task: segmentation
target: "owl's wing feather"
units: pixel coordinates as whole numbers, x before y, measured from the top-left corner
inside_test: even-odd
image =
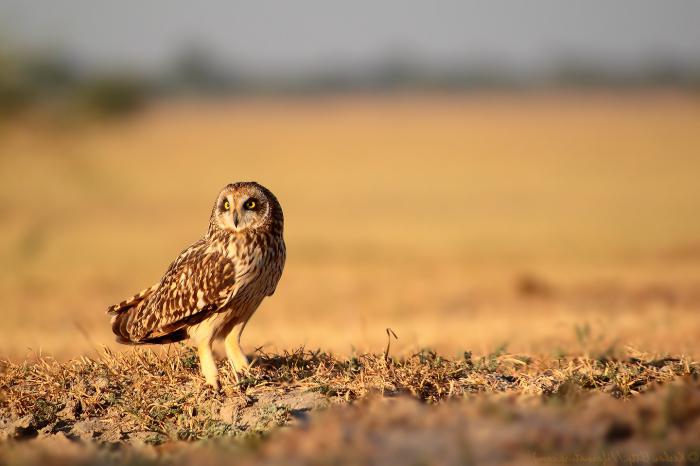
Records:
[[[160,283],[157,283],[151,287],[147,288],[123,301],[117,304],[111,306],[107,309],[107,313],[115,316],[135,307],[151,294],[159,287]]]
[[[204,241],[200,240],[181,253],[177,260],[172,263],[156,289],[135,308],[126,314],[123,322],[113,322],[113,329],[117,335],[135,343],[158,339],[175,332],[186,326],[199,322],[222,308],[235,292],[237,287],[234,263],[227,257]]]

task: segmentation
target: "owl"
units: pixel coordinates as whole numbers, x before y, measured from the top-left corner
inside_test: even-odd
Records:
[[[207,383],[216,389],[218,385],[218,374],[211,346],[216,339],[223,339],[227,357],[236,373],[247,369],[249,364],[240,346],[240,339],[247,322],[265,297],[273,295],[285,264],[286,250],[283,238],[283,212],[277,198],[266,188],[255,182],[237,182],[226,186],[219,194],[212,209],[207,234],[184,250],[169,267],[159,282],[124,301],[108,308],[112,327],[118,342],[126,344],[157,344],[170,343],[190,338],[197,348],[202,372]]]

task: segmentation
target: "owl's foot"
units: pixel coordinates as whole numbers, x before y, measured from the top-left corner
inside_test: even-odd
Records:
[[[214,394],[219,393],[220,393],[221,389],[220,384],[219,386],[218,380],[208,380],[206,383],[205,387],[212,390]]]
[[[225,338],[225,346],[227,357],[233,369],[237,381],[238,379],[238,373],[248,373],[250,365],[247,358],[240,347],[239,339],[239,335],[233,332],[232,332]]]
[[[238,346],[237,350],[230,351],[227,346],[227,354],[229,362],[233,370],[234,377],[238,383],[239,379],[239,375],[249,373],[250,365],[246,356],[242,352]]]
[[[227,351],[234,378],[237,384],[240,382],[240,375],[248,375],[250,366],[246,357],[239,348],[239,351],[234,353]]]
[[[201,370],[207,384],[211,386],[217,392],[219,388],[218,379],[218,372],[211,347],[208,342],[203,342],[198,345],[198,351],[200,362]]]
[[[215,392],[218,392],[220,388],[219,385],[217,378],[208,378],[210,379],[206,380],[207,385],[211,387]]]

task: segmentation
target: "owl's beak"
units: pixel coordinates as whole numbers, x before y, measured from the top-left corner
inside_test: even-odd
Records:
[[[233,223],[235,228],[237,228],[239,223],[239,214],[237,210],[234,210],[233,213]]]

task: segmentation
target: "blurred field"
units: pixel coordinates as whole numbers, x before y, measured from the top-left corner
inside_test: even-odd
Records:
[[[285,210],[289,261],[276,295],[265,302],[243,334],[244,349],[275,351],[305,345],[348,355],[354,349],[380,351],[386,343],[385,327],[390,327],[400,336],[392,351],[406,355],[428,345],[452,356],[468,349],[483,355],[504,344],[514,353],[553,355],[595,346],[628,346],[648,352],[700,355],[700,182],[700,97],[689,93],[628,93],[616,96],[608,93],[366,97],[236,100],[224,103],[185,102],[161,104],[124,123],[57,126],[38,119],[0,126],[0,292],[3,298],[0,356],[20,359],[41,351],[63,359],[91,353],[104,344],[116,349],[104,311],[107,306],[156,281],[176,254],[205,231],[210,208],[219,189],[229,181],[255,179],[276,192]]]

